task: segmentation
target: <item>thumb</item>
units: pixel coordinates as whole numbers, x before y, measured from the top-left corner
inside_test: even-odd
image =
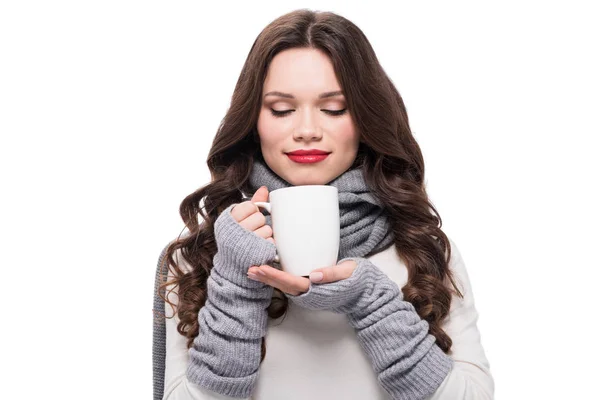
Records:
[[[251,202],[264,202],[268,201],[268,197],[269,193],[268,189],[266,186],[262,186],[255,192],[251,200]]]
[[[348,260],[334,266],[316,269],[311,272],[309,276],[310,282],[321,283],[329,283],[349,278],[353,273],[357,266],[356,262],[352,260]]]

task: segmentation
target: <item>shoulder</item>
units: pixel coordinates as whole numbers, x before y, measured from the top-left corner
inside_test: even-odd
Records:
[[[173,277],[172,267],[166,263],[166,259],[169,247],[176,241],[181,238],[189,234],[187,230],[183,233],[177,238],[170,241],[163,246],[158,257],[157,264],[157,269],[162,271],[164,273],[168,272],[169,279]],[[182,249],[178,248],[172,253],[171,257],[175,263],[179,268],[182,272],[186,273],[190,272],[193,268],[186,260],[182,253]]]
[[[463,257],[459,248],[456,242],[452,238],[448,237],[451,247],[450,251],[451,255],[449,266],[453,278],[457,286],[464,296],[467,292],[471,292],[471,287],[469,277],[465,263]]]
[[[461,295],[453,292],[449,313],[443,324],[445,331],[452,337],[458,337],[457,335],[470,331],[476,331],[476,323],[478,319],[478,312],[475,305],[473,290],[465,261],[456,242],[449,238],[451,245],[451,257],[449,267],[455,284]],[[451,289],[453,289],[452,285],[448,283]]]
[[[160,271],[163,282],[167,283],[163,293],[171,304],[171,312],[172,316],[177,317],[176,308],[179,302],[178,288],[179,286],[175,279],[175,275],[173,271],[173,266],[167,262],[166,257],[169,246],[176,240],[173,240],[165,245],[162,249],[158,261],[157,273]],[[193,268],[187,261],[183,255],[181,249],[176,249],[172,255],[172,259],[180,270],[185,273],[190,272]],[[165,303],[165,313],[169,314]]]

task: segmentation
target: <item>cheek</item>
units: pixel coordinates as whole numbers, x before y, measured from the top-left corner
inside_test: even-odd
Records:
[[[347,120],[341,121],[340,125],[336,128],[336,141],[341,144],[344,148],[349,149],[353,148],[358,147],[359,138],[352,120],[348,118]]]
[[[268,111],[261,111],[257,123],[257,128],[260,139],[262,149],[268,151],[274,146],[275,146],[280,139],[278,134],[281,130],[278,126],[277,121],[273,121],[272,115],[270,116]]]
[[[268,131],[268,116],[265,115],[264,107],[259,114],[259,116],[257,122],[257,128],[258,132],[262,135],[262,133]]]

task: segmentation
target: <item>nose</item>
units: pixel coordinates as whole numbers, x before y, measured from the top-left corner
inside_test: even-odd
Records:
[[[313,114],[312,111],[307,111],[301,114],[303,114],[300,120],[300,124],[294,132],[293,136],[295,141],[308,141],[319,140],[322,138],[322,134],[316,123],[317,119]]]

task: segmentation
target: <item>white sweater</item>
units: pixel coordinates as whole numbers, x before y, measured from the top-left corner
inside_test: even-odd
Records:
[[[353,330],[349,325],[345,316],[327,311],[313,311],[304,309],[289,301],[287,315],[276,320],[270,319],[266,339],[266,356],[260,367],[257,384],[250,400],[319,400],[323,399],[370,400],[389,399],[388,395],[380,386],[370,361],[361,348]],[[449,315],[442,326],[452,340],[451,351],[448,355],[455,361],[453,368],[430,400],[450,399],[479,400],[493,399],[494,383],[481,341],[477,325],[478,313],[475,308],[472,290],[464,262],[456,245],[451,239],[452,257],[450,266],[456,282],[464,297],[453,296]],[[177,332],[179,317],[175,316],[166,320],[166,357],[164,395],[163,400],[230,400],[234,398],[212,392],[189,381],[186,377],[186,371],[189,360],[186,338]],[[407,282],[407,268],[397,255],[394,245],[385,250],[368,258],[402,288]],[[179,253],[175,253],[175,259],[184,271],[190,267]],[[168,295],[170,301],[177,305],[177,296],[175,290]],[[166,316],[174,315],[171,307],[165,303]]]

